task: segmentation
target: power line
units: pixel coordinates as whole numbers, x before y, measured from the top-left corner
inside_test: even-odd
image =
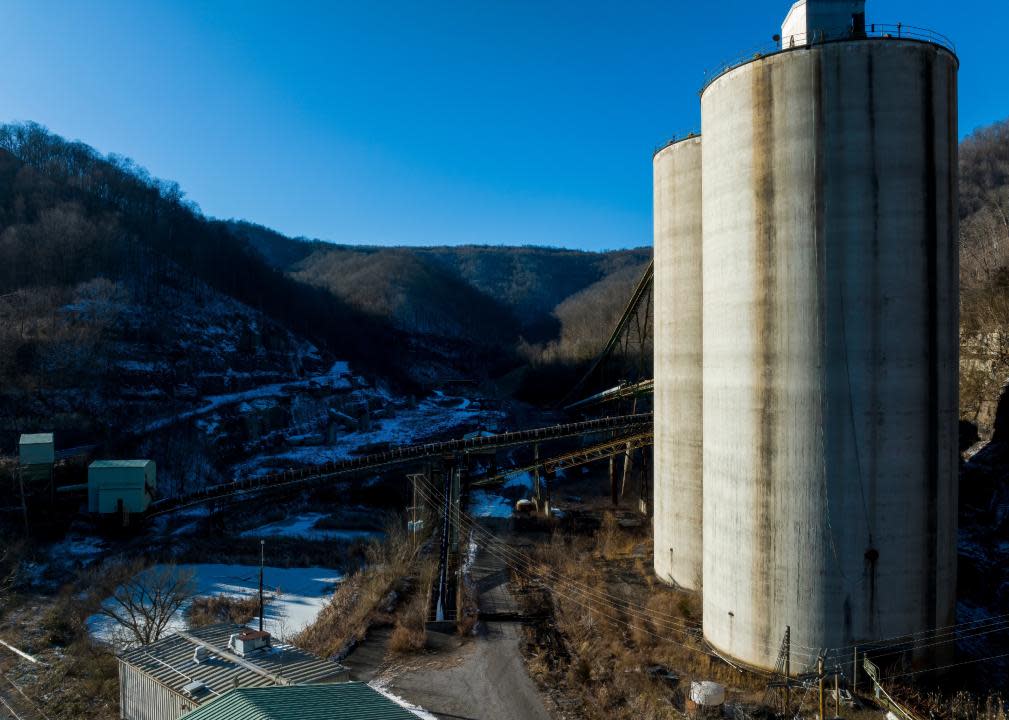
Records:
[[[897,678],[915,675],[927,672],[932,672],[992,660],[1009,657],[1009,652],[986,657],[935,667],[932,667],[888,676],[885,680],[892,680]]]
[[[48,716],[42,711],[38,704],[26,695],[18,685],[13,682],[9,677],[5,675],[4,679],[39,713],[45,720],[49,720]]]
[[[530,567],[536,564],[534,560],[523,556],[477,523],[472,517],[460,511],[460,517],[475,534],[487,536],[486,544],[477,543],[491,554],[499,559],[520,576],[533,580],[553,582],[552,592],[582,607],[595,612],[600,612],[598,605],[624,612],[633,618],[650,623],[658,628],[681,634],[686,638],[698,639],[700,626],[685,626],[655,618],[656,613],[632,602],[607,594],[603,598],[597,593],[554,571],[547,574]],[[652,632],[645,627],[639,627],[638,630],[689,649],[706,654],[714,658],[724,660],[720,655],[676,641]],[[631,629],[636,629],[629,623],[602,613],[610,621]],[[568,593],[560,592],[556,587],[557,583],[565,587]],[[428,480],[428,492],[424,491],[428,501],[432,501],[429,492],[431,488]],[[753,669],[755,673],[767,676],[766,672]],[[504,549],[495,552],[494,545]],[[624,607],[616,606],[619,601]]]
[[[542,564],[531,557],[526,555],[515,549],[489,531],[482,527],[477,520],[467,513],[460,511],[459,515],[474,532],[487,538],[487,542],[496,545],[500,548],[499,552],[509,557],[512,562],[520,565],[531,572],[547,576],[551,575],[557,580],[576,587],[581,594],[595,597],[605,602],[621,603],[630,607],[640,609],[648,613],[649,619],[656,614],[664,616],[688,629],[701,629],[700,623],[692,623],[676,616],[659,611],[653,612],[624,598],[619,597],[602,590],[597,590],[565,576],[558,571],[548,567],[544,573],[534,568]],[[428,491],[434,490],[437,494],[437,489],[432,487],[428,481]]]
[[[598,611],[599,609],[589,603],[601,604],[616,610],[621,610],[641,619],[648,620],[661,627],[690,636],[689,631],[681,627],[669,625],[649,617],[641,617],[635,614],[633,604],[628,608],[620,608],[613,603],[598,597],[593,597],[591,593],[573,585],[573,582],[561,576],[550,578],[547,574],[532,568],[533,561],[515,557],[504,550],[504,544],[473,521],[469,516],[460,517],[461,522],[476,535],[480,533],[489,534],[489,539],[482,541],[474,540],[477,544],[518,574],[530,580],[552,580],[571,587],[567,588],[575,597],[561,593],[557,593],[584,607]],[[421,491],[429,502],[435,500],[428,492]],[[629,624],[615,618],[610,619],[631,628]]]

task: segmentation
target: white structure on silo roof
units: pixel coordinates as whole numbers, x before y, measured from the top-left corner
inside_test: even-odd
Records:
[[[792,6],[781,27],[781,40],[783,48],[791,48],[813,43],[831,40],[844,40],[865,35],[865,0],[798,0]]]
[[[694,591],[701,588],[702,552],[702,409],[701,166],[702,138],[693,136],[670,144],[656,153],[653,160],[654,184],[654,319],[654,392],[655,464],[653,487],[654,569],[660,579]]]
[[[824,30],[823,39],[754,59],[721,73],[702,92],[703,318],[703,622],[705,639],[719,651],[754,666],[773,668],[786,626],[791,627],[792,648],[837,648],[954,623],[956,567],[958,298],[957,293],[957,58],[951,49],[932,41],[861,33],[858,3],[809,0],[802,5],[807,29]],[[857,11],[844,22],[818,28],[813,19],[843,6]],[[920,659],[941,647],[931,646],[912,655]],[[814,661],[802,655],[792,668]]]

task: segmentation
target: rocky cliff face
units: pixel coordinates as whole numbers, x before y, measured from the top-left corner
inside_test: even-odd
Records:
[[[1009,335],[1002,328],[990,331],[969,333],[961,331],[960,344],[960,419],[974,425],[980,440],[990,440],[995,430],[999,401],[1009,380]]]

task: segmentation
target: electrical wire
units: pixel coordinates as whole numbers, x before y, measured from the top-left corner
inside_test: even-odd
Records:
[[[537,569],[543,565],[528,556],[525,556],[485,529],[473,518],[460,510],[460,515],[477,532],[488,538],[490,542],[500,546],[501,552],[508,556],[509,566],[518,571],[511,563],[517,563],[528,572],[553,582],[565,583],[571,587],[569,591],[594,602],[603,603],[625,612],[635,618],[652,623],[674,632],[679,632],[688,637],[694,637],[701,634],[702,627],[700,623],[686,623],[681,619],[667,613],[656,611],[626,599],[618,597],[604,591],[596,590],[571,579],[552,569],[546,572]],[[799,656],[798,660],[808,662],[814,660],[819,655],[793,649],[793,654]],[[762,642],[757,645],[776,653],[779,648]],[[667,620],[657,619],[655,615],[664,616]],[[714,656],[724,660],[717,652]]]
[[[459,511],[460,519],[473,531],[486,537],[485,544],[480,545],[488,552],[504,562],[511,570],[528,579],[552,582],[551,591],[586,609],[601,612],[592,603],[621,611],[636,619],[650,623],[659,628],[680,634],[687,638],[696,639],[699,634],[700,626],[683,626],[656,618],[656,613],[629,601],[607,594],[603,596],[553,571],[553,576],[535,569],[539,564],[508,547],[504,542],[479,525],[477,521],[464,512]],[[636,628],[649,634],[722,660],[718,654],[696,648],[653,633],[646,628]],[[612,621],[632,629],[630,624],[611,616],[606,616]],[[563,585],[568,593],[561,592],[556,588],[557,583]],[[494,551],[494,545],[512,551]],[[765,671],[752,669],[756,673],[770,677]],[[427,491],[427,502],[436,503]],[[425,479],[428,492],[434,487]],[[614,600],[625,605],[618,608]]]
[[[922,669],[914,671],[906,672],[888,676],[886,680],[892,680],[897,678],[911,676],[928,672],[933,672],[986,661],[1009,657],[1009,652],[1000,654],[941,666]]]
[[[997,632],[1003,632],[1009,630],[1009,621],[1004,621],[997,627],[993,627],[976,632],[970,632],[969,634],[957,635],[955,631],[950,634],[946,634],[946,639],[914,645],[910,647],[906,647],[885,653],[879,654],[874,653],[872,658],[876,659],[901,654],[909,650],[919,650],[925,648],[951,643],[970,638],[982,636]]]
[[[49,720],[48,716],[44,713],[37,703],[36,703],[24,693],[22,689],[9,677],[5,675],[4,678],[43,718],[45,720]],[[10,709],[9,704],[8,707]]]
[[[645,620],[665,629],[681,633],[689,637],[703,626],[698,623],[693,623],[661,611],[654,610],[602,590],[595,589],[562,575],[551,567],[542,571],[543,564],[513,548],[484,528],[471,516],[460,510],[459,516],[471,529],[473,533],[487,539],[481,546],[503,561],[512,569],[524,575],[564,584],[569,591],[585,601],[605,604],[638,619]],[[875,657],[885,657],[902,653],[907,651],[905,638],[924,636],[934,633],[927,643],[914,645],[917,648],[928,647],[1002,631],[1009,628],[1009,620],[1000,620],[1008,615],[967,622],[862,644],[828,649],[827,654],[835,658],[833,665],[836,672],[847,665],[847,659],[840,659],[841,653],[847,649],[871,647],[875,650],[898,649]],[[801,645],[797,647],[817,651],[816,654],[799,650],[793,645],[792,653],[811,659],[817,657],[822,650]],[[430,481],[424,478],[428,491],[439,492]],[[968,635],[955,635],[960,630],[968,630]],[[498,547],[497,552],[493,552],[489,544]],[[902,640],[888,644],[881,644],[893,640]]]
[[[600,611],[599,605],[617,610],[628,610],[616,607],[604,600],[593,598],[577,588],[566,588],[572,595],[560,591],[554,586],[550,591],[567,599],[581,607],[601,614],[614,623],[628,628],[632,628],[631,624]],[[498,542],[486,541],[476,541],[478,545],[490,554],[500,560],[508,567],[518,575],[529,580],[552,580],[544,574],[517,563],[513,558],[495,548]],[[688,631],[682,628],[666,625],[651,618],[638,618],[651,621],[656,626],[682,634],[687,637],[692,637]],[[460,518],[465,526],[475,533],[484,530],[467,518]],[[675,643],[696,651],[715,656],[703,650],[671,640]],[[668,640],[670,639],[652,632],[645,628],[636,628],[661,639]],[[421,492],[429,502],[433,499],[427,493]]]
[[[959,629],[972,630],[1003,623],[1009,621],[1009,613],[1007,613],[982,619],[953,624],[890,637],[877,640],[851,644],[832,649],[838,652],[851,651],[855,649],[870,651],[891,649],[914,642],[916,638],[932,634],[936,637],[944,635]]]
[[[458,514],[478,533],[487,538],[489,542],[495,543],[500,546],[501,552],[509,556],[513,561],[526,567],[542,567],[542,563],[514,548],[479,524],[479,520],[459,509]],[[551,568],[547,568],[545,572],[559,580],[580,588],[582,592],[609,601],[623,603],[635,607],[635,603],[602,590],[598,590],[570,578]],[[691,622],[673,615],[659,611],[655,612],[648,611],[649,615],[659,614],[669,618],[685,628],[698,629],[702,628],[701,623]],[[423,479],[427,484],[427,490],[436,494],[441,492],[429,480]]]

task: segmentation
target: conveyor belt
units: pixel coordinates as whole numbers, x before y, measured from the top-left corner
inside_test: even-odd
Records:
[[[591,434],[601,432],[648,426],[652,423],[652,413],[631,414],[486,436],[398,447],[385,452],[334,462],[218,484],[180,497],[158,500],[150,506],[148,516],[154,516],[228,497],[296,484],[322,481],[338,476],[402,464],[425,458],[455,453],[506,447]]]

